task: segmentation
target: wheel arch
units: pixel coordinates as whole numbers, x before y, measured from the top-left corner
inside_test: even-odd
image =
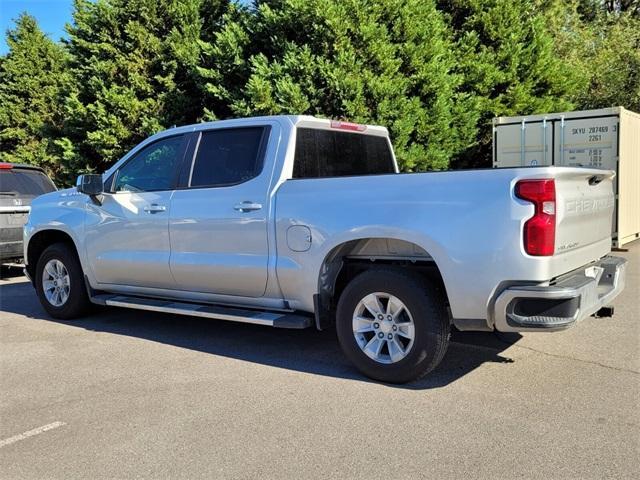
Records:
[[[440,283],[446,296],[446,289],[442,274],[437,262],[429,251],[418,244],[414,242],[391,237],[362,237],[344,241],[330,249],[323,259],[318,274],[317,293],[314,297],[314,306],[317,328],[321,330],[327,328],[333,322],[333,313],[341,293],[351,279],[363,271],[374,266],[385,265],[414,270],[422,275],[428,276]]]
[[[79,257],[78,247],[70,234],[62,230],[56,229],[44,229],[33,234],[29,239],[26,254],[26,270],[33,283],[35,276],[35,271],[38,260],[46,248],[55,243],[65,243],[71,246]]]

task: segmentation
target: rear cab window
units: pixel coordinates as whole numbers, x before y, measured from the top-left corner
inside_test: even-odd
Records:
[[[391,146],[387,137],[334,130],[298,127],[296,141],[293,176],[294,179],[369,175],[391,174],[396,172]]]
[[[52,181],[40,170],[16,167],[0,169],[0,197],[35,197],[57,190]]]

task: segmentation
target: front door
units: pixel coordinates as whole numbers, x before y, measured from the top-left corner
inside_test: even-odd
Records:
[[[106,183],[102,203],[88,202],[85,241],[87,258],[98,283],[173,289],[175,285],[169,267],[170,246],[168,229],[171,199],[174,191],[177,174],[184,153],[186,140],[184,134],[161,139],[144,147],[119,168]]]
[[[171,254],[170,266],[178,289],[205,293],[251,297],[262,297],[266,291],[269,253],[267,237],[269,202],[267,195],[271,173],[268,168],[262,168],[271,127],[265,126],[217,129],[200,132],[197,141],[198,145],[185,187],[175,192],[171,202],[170,226]]]

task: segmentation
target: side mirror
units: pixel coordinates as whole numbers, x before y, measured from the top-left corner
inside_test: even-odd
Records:
[[[77,180],[76,186],[78,191],[87,195],[94,197],[99,195],[103,193],[103,184],[102,175],[98,174],[85,174],[79,176]]]

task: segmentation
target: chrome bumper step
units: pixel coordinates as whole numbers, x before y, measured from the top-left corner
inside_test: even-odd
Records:
[[[103,294],[91,297],[93,303],[110,306],[121,307],[165,313],[200,317],[269,326],[278,328],[301,329],[309,327],[313,324],[313,317],[305,315],[286,312],[275,312],[245,309],[223,306],[182,302],[167,300],[120,295]]]
[[[551,331],[564,329],[591,315],[602,316],[611,316],[614,309],[608,305],[622,290],[625,284],[625,273],[627,261],[621,257],[607,256],[598,261],[562,276],[551,286],[516,286],[507,288],[497,297],[494,308],[494,325],[496,330],[504,332]]]

